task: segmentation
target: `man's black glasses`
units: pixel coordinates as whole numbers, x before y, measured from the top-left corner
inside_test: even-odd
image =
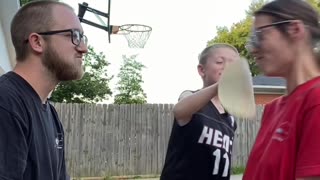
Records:
[[[42,35],[53,35],[62,33],[66,32],[70,32],[71,34],[71,40],[74,45],[79,46],[82,40],[86,46],[88,41],[88,40],[86,36],[77,29],[66,29],[64,30],[59,30],[43,32],[37,32],[37,34]],[[25,41],[28,42],[28,40]]]

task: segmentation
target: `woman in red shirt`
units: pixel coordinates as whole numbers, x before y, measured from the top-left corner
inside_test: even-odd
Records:
[[[268,76],[279,76],[285,78],[287,82],[287,95],[281,97],[266,105],[262,119],[262,123],[248,161],[243,180],[284,180],[307,179],[320,179],[320,76],[320,31],[319,16],[315,10],[306,2],[302,0],[276,0],[266,4],[260,9],[254,13],[255,18],[251,37],[247,47],[255,58],[257,64],[264,74]]]

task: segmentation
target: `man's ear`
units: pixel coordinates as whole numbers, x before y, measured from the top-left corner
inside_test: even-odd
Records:
[[[199,75],[203,78],[205,75],[205,70],[204,65],[200,64],[197,66],[197,67]]]
[[[30,46],[31,50],[37,53],[42,53],[44,49],[44,40],[40,35],[35,33],[31,33],[28,38],[28,42]]]

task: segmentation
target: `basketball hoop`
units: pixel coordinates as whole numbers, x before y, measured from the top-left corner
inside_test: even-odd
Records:
[[[79,5],[78,15],[80,22],[84,23],[106,31],[108,32],[108,35],[109,43],[111,42],[110,37],[111,33],[112,34],[124,35],[127,40],[129,48],[144,48],[145,45],[151,33],[152,29],[150,26],[139,24],[127,24],[119,26],[110,25],[110,10],[111,0],[108,0],[108,12],[103,12],[88,6],[88,3],[84,2],[80,4]],[[102,24],[98,24],[93,22],[86,19],[84,19],[84,16],[86,11],[93,13],[100,22]],[[106,23],[102,20],[100,16],[104,17],[108,19],[107,23]]]
[[[126,25],[116,26],[112,26],[112,34],[123,35],[124,35],[127,40],[128,44],[128,47],[133,48],[144,48],[145,45],[152,31],[152,29],[150,26],[139,24],[124,24]]]

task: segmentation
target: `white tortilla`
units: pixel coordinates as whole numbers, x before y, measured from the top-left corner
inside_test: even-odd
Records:
[[[223,106],[230,114],[235,116],[239,118],[254,119],[256,116],[256,106],[255,102],[253,89],[252,78],[248,63],[246,59],[241,59],[231,63],[226,66],[224,71],[219,82],[218,89],[218,96]]]

